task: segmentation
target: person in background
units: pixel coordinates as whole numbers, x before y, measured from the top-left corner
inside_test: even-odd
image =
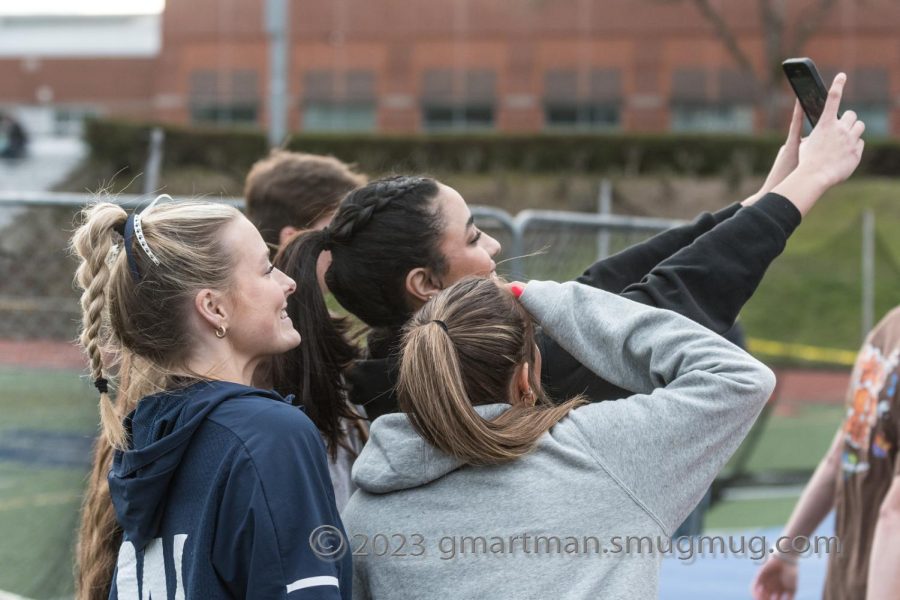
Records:
[[[254,164],[247,177],[244,192],[247,205],[247,216],[259,229],[268,243],[282,248],[300,231],[322,229],[329,224],[340,202],[347,193],[367,183],[365,175],[354,172],[351,166],[333,157],[275,150],[267,157]],[[335,403],[307,403],[304,407],[308,415],[321,431],[328,450],[329,466],[338,509],[342,509],[355,489],[350,476],[352,464],[367,439],[368,432],[363,418],[366,412],[346,401]],[[271,387],[283,394],[301,398],[302,374],[294,364],[275,361],[265,363],[258,373],[258,383],[265,387]],[[320,288],[325,292],[324,272],[330,261],[330,256],[324,252],[318,259],[317,271]],[[345,357],[348,361],[357,357],[355,353]]]
[[[845,419],[801,496],[782,534],[789,539],[779,545],[759,570],[751,585],[752,596],[758,600],[793,599],[798,587],[798,562],[804,541],[791,545],[794,538],[809,538],[832,509],[836,509],[835,532],[841,547],[829,553],[824,595],[825,600],[885,600],[897,598],[900,581],[900,464],[897,457],[900,435],[900,306],[893,309],[870,333],[857,356],[847,393],[847,410]]]
[[[286,351],[302,341],[283,309],[296,283],[271,265],[269,249],[254,226],[233,207],[201,202],[155,204],[146,209],[130,216],[116,204],[99,203],[84,210],[84,222],[74,233],[71,246],[80,260],[75,279],[82,291],[83,326],[80,341],[90,357],[91,375],[98,392],[104,441],[116,450],[108,482],[117,521],[123,532],[109,597],[128,599],[139,597],[242,598],[286,598],[297,589],[314,598],[350,598],[350,556],[341,561],[322,560],[305,541],[322,525],[343,532],[329,479],[324,448],[319,432],[304,414],[277,394],[250,385],[256,366],[266,357]],[[154,382],[123,423],[112,406],[109,356],[124,352],[131,356],[129,378],[132,387],[149,371]]]
[[[367,180],[366,176],[354,171],[351,166],[333,157],[279,150],[273,150],[269,156],[254,163],[245,180],[244,194],[247,218],[258,228],[266,243],[273,247],[283,247],[288,240],[300,230],[321,229],[329,223],[341,199],[350,191],[365,184]]]
[[[8,115],[0,113],[0,158],[7,159],[16,159],[24,157],[26,152],[28,139],[23,128],[20,123]]]

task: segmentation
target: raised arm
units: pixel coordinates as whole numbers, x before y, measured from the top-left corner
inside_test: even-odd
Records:
[[[614,293],[620,293],[628,286],[638,282],[658,264],[691,243],[698,237],[734,215],[740,210],[741,204],[735,203],[714,213],[703,212],[689,224],[669,229],[658,234],[645,241],[635,244],[613,255],[596,262],[574,281]]]
[[[633,300],[676,311],[721,334],[730,328],[743,306],[755,290],[772,261],[783,251],[788,238],[799,224],[801,216],[806,214],[826,191],[851,175],[861,159],[863,143],[860,137],[866,127],[850,109],[838,119],[837,113],[846,76],[840,73],[834,80],[821,120],[808,138],[800,142],[800,112],[795,109],[791,132],[773,171],[784,171],[796,156],[796,168],[776,183],[780,175],[768,178],[762,190],[772,189],[758,200],[748,199],[744,208],[653,268],[640,282],[624,289],[622,293]]]
[[[576,283],[530,282],[520,299],[550,335],[592,372],[618,386],[640,392],[623,400],[586,405],[573,411],[571,419],[599,464],[618,480],[648,511],[669,535],[694,506],[719,471],[740,443],[774,388],[774,376],[769,369],[732,344],[707,329],[675,313],[649,307]]]
[[[777,186],[798,166],[803,114],[800,105],[796,103],[787,138],[779,151],[767,177],[759,191],[739,203],[735,203],[714,213],[702,213],[690,224],[670,229],[607,258],[598,261],[586,270],[576,281],[615,293],[620,293],[628,286],[640,282],[652,269],[714,227],[735,215],[742,206],[752,206]]]

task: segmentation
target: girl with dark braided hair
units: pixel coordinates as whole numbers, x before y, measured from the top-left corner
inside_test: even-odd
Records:
[[[477,229],[464,199],[454,189],[427,177],[400,176],[371,182],[347,194],[328,228],[300,235],[284,248],[274,263],[298,282],[298,291],[288,301],[288,312],[306,343],[275,359],[273,385],[280,393],[294,393],[321,430],[338,429],[340,407],[346,399],[365,408],[369,419],[398,410],[395,390],[401,329],[414,312],[442,290],[468,275],[493,276],[499,243]],[[862,153],[858,130],[835,118],[824,128],[817,127],[800,149],[802,113],[796,106],[788,137],[759,193],[712,214],[703,213],[689,225],[675,228],[590,266],[576,281],[649,305],[672,310],[720,334],[731,328],[739,312],[802,219],[824,193],[852,173]],[[625,397],[634,390],[624,390],[591,371],[550,337],[539,333],[536,337],[543,363],[541,383],[551,398],[569,398],[582,394],[591,402]],[[359,350],[345,337],[346,324],[330,316],[316,278],[316,262],[323,251],[331,252],[331,262],[324,278],[328,288],[341,305],[371,328],[364,358],[354,358]],[[839,83],[836,79],[832,103],[840,101]]]

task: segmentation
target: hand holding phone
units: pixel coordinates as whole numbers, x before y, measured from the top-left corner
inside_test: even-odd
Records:
[[[826,103],[828,92],[813,61],[805,57],[785,60],[782,64],[783,71],[798,98],[805,113],[812,127],[816,126],[822,114]]]
[[[839,73],[835,78],[827,95],[825,104],[814,129],[800,144],[797,168],[771,191],[789,199],[804,216],[808,212],[825,191],[849,177],[859,164],[864,146],[861,136],[865,129],[865,125],[852,110],[847,110],[839,117],[839,108],[847,75]]]

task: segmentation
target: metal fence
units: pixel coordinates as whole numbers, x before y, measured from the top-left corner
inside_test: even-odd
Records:
[[[78,210],[97,197],[87,194],[38,192],[0,192],[0,339],[72,339],[76,334],[80,315],[77,295],[72,283],[76,263],[66,250]],[[684,221],[600,213],[596,214],[540,210],[525,210],[514,216],[500,209],[474,205],[471,210],[480,228],[495,236],[503,246],[497,271],[511,279],[543,279],[566,280],[576,276],[597,259],[616,252]],[[876,254],[878,250],[873,216],[865,213],[861,226],[860,275],[850,274],[861,282],[861,332],[870,330],[875,314]],[[117,195],[114,200],[126,208],[137,208],[151,201],[147,195]],[[602,210],[608,210],[611,187],[603,185],[598,204]],[[239,198],[220,198],[215,200],[243,208],[243,200]]]

